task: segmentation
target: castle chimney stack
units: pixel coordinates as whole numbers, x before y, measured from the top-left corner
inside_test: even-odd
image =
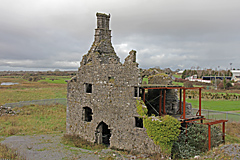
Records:
[[[111,40],[111,30],[109,30],[109,26],[110,14],[109,15],[101,13],[98,13],[96,14],[97,18],[97,28],[95,30],[95,42],[99,42],[104,39],[105,40]]]

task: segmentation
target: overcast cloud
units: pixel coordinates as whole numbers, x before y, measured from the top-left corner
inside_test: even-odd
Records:
[[[111,13],[110,27],[112,31],[112,42],[116,52],[123,62],[129,51],[133,49],[137,50],[137,60],[141,68],[146,68],[158,66],[161,68],[182,69],[194,67],[209,68],[216,69],[219,65],[221,69],[230,68],[230,63],[233,63],[233,67],[240,68],[240,34],[239,30],[240,26],[240,0],[118,0],[53,0],[0,0],[0,70],[52,70],[56,69],[65,70],[75,70],[79,67],[82,56],[88,52],[93,41],[96,24],[96,12]]]

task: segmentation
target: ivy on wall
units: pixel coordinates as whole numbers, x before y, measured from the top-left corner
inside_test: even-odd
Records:
[[[141,101],[137,100],[137,111],[139,115],[143,117],[143,124],[147,131],[146,131],[149,137],[153,140],[156,145],[159,145],[163,153],[169,154],[171,153],[171,149],[173,145],[173,144],[178,138],[180,131],[180,126],[181,128],[180,122],[176,119],[168,115],[166,115],[162,117],[150,116],[149,118],[147,115],[147,109],[143,101]]]

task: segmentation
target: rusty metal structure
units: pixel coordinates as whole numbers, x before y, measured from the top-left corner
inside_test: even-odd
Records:
[[[178,114],[174,115],[170,115],[178,119],[181,123],[185,123],[186,129],[188,125],[188,123],[193,123],[197,124],[206,125],[208,126],[208,150],[212,149],[211,148],[211,126],[213,125],[222,123],[222,139],[225,144],[225,123],[229,120],[218,120],[206,119],[201,113],[201,104],[202,106],[201,99],[201,95],[202,89],[205,87],[196,87],[188,88],[180,86],[171,86],[169,85],[165,86],[149,84],[145,85],[147,84],[141,86],[142,92],[142,97],[145,104],[146,100],[145,96],[146,90],[159,90],[159,112],[158,110],[159,116],[163,116],[167,114],[166,111],[165,103],[167,95],[166,94],[166,90],[176,89],[179,90],[179,105]],[[186,115],[186,90],[198,90],[199,92],[199,105],[198,112],[194,115],[188,116],[190,115]],[[203,120],[208,122],[203,123]],[[200,120],[200,123],[196,122]],[[183,102],[183,107],[182,104],[182,100]]]

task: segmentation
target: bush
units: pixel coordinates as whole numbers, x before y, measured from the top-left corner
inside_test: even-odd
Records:
[[[183,130],[179,136],[178,141],[175,142],[173,146],[172,153],[175,157],[176,158],[189,158],[199,154],[207,151],[208,149],[208,126],[204,125],[196,124],[192,124],[191,126],[186,129]],[[211,147],[215,147],[219,145],[222,141],[221,130],[215,126],[211,126]]]
[[[184,82],[184,87],[188,88],[192,88],[193,87],[193,83],[189,81],[185,81],[187,82]]]

